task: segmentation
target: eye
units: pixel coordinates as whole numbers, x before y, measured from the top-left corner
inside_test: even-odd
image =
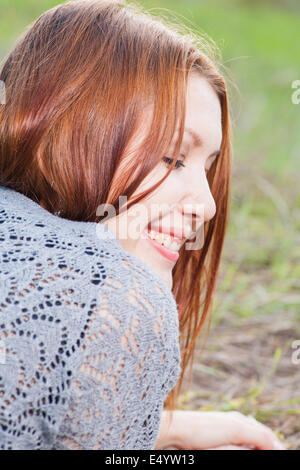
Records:
[[[181,167],[185,167],[185,166],[182,161],[183,160],[177,160],[175,165],[175,169],[177,169]],[[173,161],[173,159],[165,156],[161,159],[169,165],[171,165]],[[184,155],[180,155],[183,156],[184,158]]]

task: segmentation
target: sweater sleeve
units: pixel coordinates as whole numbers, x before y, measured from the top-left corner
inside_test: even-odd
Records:
[[[89,323],[85,331],[82,347],[84,352],[82,363],[72,383],[70,405],[59,431],[55,445],[55,449],[116,449],[153,449],[158,436],[159,424],[164,401],[170,389],[176,384],[179,368],[176,335],[170,343],[170,327],[167,309],[162,297],[158,308],[155,296],[161,296],[161,288],[155,281],[145,287],[137,275],[131,277],[130,282],[110,277],[102,288],[101,293],[89,313]]]
[[[82,279],[74,279],[67,289],[65,276],[55,279],[54,273],[48,273],[52,283],[56,283],[55,295],[45,294],[39,295],[30,279],[31,289],[18,290],[29,298],[35,293],[35,303],[22,303],[20,310],[8,297],[4,299],[5,310],[0,327],[1,343],[6,353],[0,366],[0,446],[1,450],[58,449],[87,450],[113,449],[148,450],[153,449],[158,436],[161,414],[166,397],[177,381],[180,370],[180,360],[176,311],[171,309],[163,294],[161,287],[155,280],[147,284],[139,272],[133,273],[128,261],[122,260],[129,267],[119,270],[125,276],[121,279],[111,270],[101,287],[93,290],[88,283],[76,294],[76,287]],[[99,292],[92,298],[91,293]]]

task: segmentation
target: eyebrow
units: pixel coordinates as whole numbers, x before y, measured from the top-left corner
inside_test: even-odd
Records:
[[[194,146],[197,147],[201,147],[203,144],[202,140],[199,134],[196,133],[193,129],[189,128],[185,128],[185,131],[191,135],[193,139]],[[218,156],[220,155],[220,149],[218,150],[213,152],[208,158],[215,156],[215,155]]]

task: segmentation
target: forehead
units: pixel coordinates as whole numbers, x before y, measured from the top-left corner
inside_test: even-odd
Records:
[[[186,116],[185,127],[192,129],[200,135],[203,141],[212,141],[212,143],[216,145],[221,144],[222,136],[221,106],[219,98],[214,90],[207,80],[198,74],[192,74],[188,83],[186,105]]]
[[[201,145],[207,146],[209,151],[213,147],[212,152],[221,146],[222,138],[221,106],[218,96],[206,79],[194,72],[191,75],[188,83],[186,101],[186,113],[185,128],[193,132],[185,131],[184,138],[188,140],[192,143],[196,139],[191,136],[192,132],[199,134],[201,138]],[[141,119],[139,121],[136,131],[128,143],[128,150],[135,151],[139,145],[143,142],[145,137],[151,130],[151,122],[153,115],[153,103],[150,101],[144,108]],[[179,121],[172,140],[172,145],[177,138],[179,127]]]

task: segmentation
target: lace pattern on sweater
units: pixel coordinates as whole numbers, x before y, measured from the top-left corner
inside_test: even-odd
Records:
[[[0,365],[0,449],[153,449],[158,435],[161,413],[165,399],[178,380],[180,369],[178,314],[174,297],[162,279],[149,267],[123,249],[116,237],[101,224],[70,221],[51,214],[29,198],[8,188],[0,187],[0,240],[1,252],[0,275],[1,288],[0,311],[0,344],[4,351]]]

